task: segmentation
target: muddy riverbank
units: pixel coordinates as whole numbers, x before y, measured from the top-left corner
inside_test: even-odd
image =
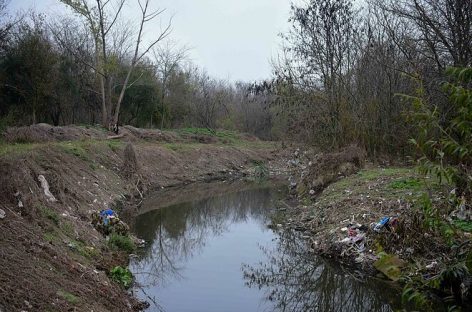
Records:
[[[276,156],[277,145],[237,135],[206,138],[175,133],[164,135],[158,131],[147,131],[144,138],[133,136],[110,140],[100,137],[83,139],[88,136],[85,132],[77,136],[80,140],[65,141],[61,139],[33,140],[27,143],[2,143],[0,147],[0,208],[5,214],[0,221],[0,264],[2,268],[0,279],[0,307],[2,311],[65,311],[69,309],[103,311],[130,311],[140,309],[141,304],[128,294],[123,287],[110,279],[110,270],[118,265],[126,266],[128,259],[127,252],[112,249],[103,236],[93,228],[90,221],[92,212],[110,207],[123,214],[141,200],[148,190],[192,183],[196,181],[224,180],[236,176],[253,175],[257,170],[257,164],[267,162]],[[45,193],[38,179],[40,175],[44,177],[55,200],[51,200]],[[131,141],[136,160],[130,172],[129,152],[124,152]],[[52,132],[64,133],[68,130],[52,128]]]

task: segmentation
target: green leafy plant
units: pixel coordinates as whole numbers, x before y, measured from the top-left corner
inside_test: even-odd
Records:
[[[423,194],[419,202],[424,218],[423,224],[425,229],[431,231],[437,231],[445,238],[449,245],[452,245],[453,239],[455,233],[453,228],[450,223],[446,222],[442,217],[436,206],[434,206],[430,198],[427,194]]]
[[[61,297],[68,302],[72,304],[76,304],[79,302],[79,298],[71,293],[68,292],[63,290],[58,290],[56,294]]]
[[[135,251],[136,247],[133,241],[129,236],[121,235],[116,233],[112,233],[109,237],[108,244],[112,249],[117,250],[122,250],[128,253],[131,253]]]
[[[416,190],[421,189],[422,185],[421,181],[419,179],[413,178],[405,178],[403,179],[397,180],[390,183],[390,187],[394,189],[399,189]]]
[[[452,251],[456,250],[455,255],[451,255],[450,260],[443,264],[443,269],[438,273],[425,279],[422,274],[408,277],[402,298],[404,301],[411,302],[422,309],[428,310],[432,305],[427,295],[428,290],[434,289],[442,293],[444,298],[451,298],[452,302],[447,302],[450,311],[456,310],[455,300],[460,300],[461,294],[461,283],[470,277],[472,258],[470,248],[465,248],[463,243],[458,244],[454,240],[457,228],[468,230],[469,226],[468,222],[446,221],[444,216],[453,206],[458,204],[458,198],[462,198],[464,202],[470,200],[472,192],[472,68],[452,68],[447,71],[450,81],[444,84],[444,90],[449,96],[449,106],[447,112],[426,102],[422,85],[417,89],[417,96],[410,97],[414,110],[409,116],[417,127],[415,138],[411,139],[418,153],[418,165],[420,172],[427,176],[436,176],[440,182],[447,182],[456,188],[454,198],[445,199],[442,204],[432,203],[430,195],[424,194],[418,203],[422,213],[424,230],[436,233],[445,239]]]
[[[436,175],[440,181],[444,180],[455,185],[459,195],[463,195],[469,198],[472,194],[472,91],[471,87],[472,79],[472,68],[451,68],[447,72],[452,82],[444,83],[444,90],[449,94],[451,111],[444,119],[437,106],[430,106],[425,103],[422,88],[418,88],[418,96],[411,97],[414,109],[412,117],[418,126],[417,136],[410,140],[416,147],[420,155],[418,162],[422,173]]]
[[[41,215],[45,218],[49,219],[50,220],[57,226],[58,226],[60,222],[60,218],[58,214],[52,209],[48,207],[42,206],[38,207],[40,208]]]
[[[255,170],[255,174],[256,178],[262,179],[268,177],[269,173],[269,171],[266,165],[261,161],[253,161]]]
[[[120,266],[116,266],[110,271],[110,275],[111,279],[119,283],[125,287],[125,288],[129,288],[131,285],[133,281],[133,276],[129,269],[128,268],[124,268]]]

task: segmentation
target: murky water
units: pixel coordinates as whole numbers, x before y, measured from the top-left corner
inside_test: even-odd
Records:
[[[131,261],[130,268],[135,275],[140,286],[134,289],[138,297],[152,302],[149,311],[191,312],[233,311],[392,311],[398,300],[399,293],[388,285],[378,281],[361,281],[349,273],[309,254],[303,241],[293,233],[277,233],[267,228],[276,198],[281,194],[277,188],[250,188],[245,190],[222,194],[205,199],[181,203],[147,212],[136,219],[135,230],[136,234],[149,243],[136,258]],[[158,201],[159,196],[151,196],[157,208],[166,205]],[[147,207],[152,206],[152,202],[146,202]],[[179,196],[179,191],[174,195]]]

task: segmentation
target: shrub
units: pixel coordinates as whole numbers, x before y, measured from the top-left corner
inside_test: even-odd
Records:
[[[41,215],[45,218],[46,218],[52,221],[55,225],[59,225],[60,221],[59,215],[53,210],[50,208],[42,206],[40,206]]]
[[[133,280],[133,276],[131,272],[130,272],[128,268],[124,268],[120,266],[116,266],[110,271],[110,275],[111,279],[119,283],[125,287],[125,288],[129,288],[131,285]]]
[[[120,235],[121,234],[112,233],[109,237],[108,243],[111,248],[117,250],[122,250],[131,253],[135,251],[136,247],[132,239],[128,236]]]
[[[428,107],[423,100],[421,89],[418,97],[412,97],[415,110],[413,116],[414,121],[418,124],[418,132],[415,139],[410,139],[420,154],[419,163],[422,173],[436,175],[440,180],[445,180],[455,185],[458,195],[470,198],[472,194],[472,90],[472,68],[452,68],[447,71],[452,81],[444,84],[444,89],[450,95],[451,113],[447,118],[440,118],[439,110],[436,106]]]

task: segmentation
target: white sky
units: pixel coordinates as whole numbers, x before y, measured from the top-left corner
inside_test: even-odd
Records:
[[[277,35],[288,28],[288,20],[291,0],[152,0],[153,8],[166,8],[166,15],[164,24],[173,16],[171,39],[181,44],[191,47],[190,56],[195,64],[207,70],[211,76],[235,81],[240,80],[248,81],[269,78],[271,73],[270,59],[277,54],[281,42]],[[33,8],[37,11],[49,14],[65,14],[64,5],[57,0],[10,0],[9,11],[13,12]],[[125,11],[128,19],[138,14],[136,0],[127,0],[128,6]],[[147,34],[151,39],[153,31],[159,28],[159,21],[153,24],[149,24]]]

